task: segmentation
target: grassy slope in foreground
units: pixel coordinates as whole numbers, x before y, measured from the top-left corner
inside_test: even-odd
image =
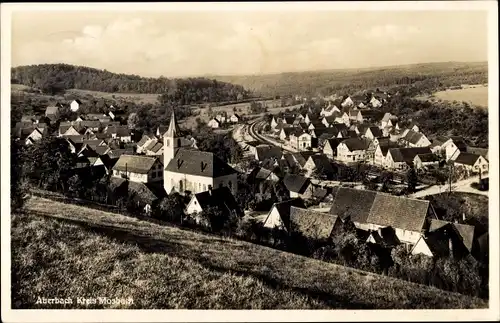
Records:
[[[56,297],[97,296],[133,298],[135,302],[131,307],[140,308],[238,309],[321,308],[487,308],[486,301],[382,276],[363,273],[343,267],[244,242],[212,236],[174,228],[161,226],[131,218],[38,198],[34,198],[28,202],[26,215],[12,216],[13,284],[13,308],[35,308],[36,296]],[[60,221],[49,217],[67,218]]]

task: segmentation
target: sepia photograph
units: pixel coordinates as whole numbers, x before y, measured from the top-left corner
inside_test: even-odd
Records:
[[[359,2],[187,3],[1,4],[2,24],[2,322],[139,321],[248,321],[423,320],[500,319],[498,308],[498,6],[495,1]]]

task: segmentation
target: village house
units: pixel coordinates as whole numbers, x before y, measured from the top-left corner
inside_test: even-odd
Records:
[[[400,243],[404,243],[408,245],[415,245],[425,231],[427,219],[438,219],[435,211],[429,201],[425,200],[407,198],[383,193],[377,193],[374,199],[367,217],[366,222],[369,231],[376,231],[380,233],[379,229],[391,227],[394,231],[396,236]]]
[[[351,97],[347,95],[343,97],[341,105],[343,108],[350,107],[354,106],[354,102]]]
[[[185,139],[178,125],[174,113],[172,113],[168,130],[165,134],[163,139],[164,147],[164,165],[165,163],[164,185],[165,191],[169,194],[173,191],[178,192],[182,194],[187,191],[197,193],[207,191],[209,187],[216,188],[224,186],[228,187],[234,195],[237,193],[237,171],[231,167],[212,153],[192,149],[192,142]]]
[[[329,102],[327,107],[322,108],[321,113],[320,111],[320,116],[325,117],[329,117],[336,113],[340,114],[341,111],[340,110],[337,106],[331,104],[331,102]]]
[[[282,150],[278,147],[269,145],[260,145],[256,147],[255,160],[259,161],[263,161],[269,159],[281,159],[281,158],[283,154]]]
[[[329,158],[334,159],[337,155],[337,148],[339,144],[343,141],[343,139],[337,138],[332,138],[334,139],[329,139],[325,140],[325,143],[323,147],[323,154],[324,154]]]
[[[290,134],[295,133],[298,135],[299,135],[304,132],[303,131],[302,129],[294,127],[283,127],[280,132],[279,134],[279,138],[284,141],[289,140],[290,138]]]
[[[414,166],[416,170],[426,169],[430,167],[435,167],[439,165],[439,158],[436,154],[432,153],[429,153],[425,154],[417,154],[414,158]]]
[[[350,163],[364,161],[366,152],[371,141],[357,138],[349,138],[342,141],[337,147],[337,156],[336,160],[346,163]]]
[[[220,125],[222,125],[226,123],[227,119],[225,114],[219,114],[214,118],[217,119],[219,121]]]
[[[28,145],[35,143],[37,141],[41,140],[47,133],[46,128],[43,128],[41,129],[37,127],[38,128],[34,128],[32,132],[27,136],[25,140],[25,144]]]
[[[231,216],[242,217],[243,213],[230,190],[226,187],[214,188],[210,188],[206,191],[200,192],[193,195],[186,207],[185,212],[188,215],[194,218],[195,222],[200,225],[209,226],[207,219],[201,216],[203,212],[208,210],[210,208],[216,208],[221,212],[223,217],[227,218]]]
[[[373,140],[377,138],[381,138],[384,137],[382,132],[378,127],[372,126],[367,129],[364,135],[364,137],[368,139]]]
[[[282,119],[278,117],[274,116],[273,117],[271,121],[271,125],[270,123],[272,129],[275,129],[278,125],[282,123]]]
[[[256,148],[261,145],[265,145],[268,146],[268,145],[260,141],[252,141],[248,142],[245,142],[245,146],[244,149],[248,151],[250,153],[255,156],[256,154]]]
[[[285,186],[290,193],[290,198],[295,198],[299,197],[305,199],[311,198],[314,192],[314,188],[309,178],[300,175],[290,174],[286,174],[284,178],[283,177],[283,182]]]
[[[143,153],[148,145],[156,139],[154,136],[143,135],[140,141],[137,143],[136,148],[136,152],[139,154]]]
[[[319,120],[314,119],[310,122],[309,123],[307,128],[308,130],[319,129],[326,128],[324,124]]]
[[[154,144],[152,143],[146,147],[145,152],[146,155],[162,156],[164,147],[162,142],[160,141],[155,141]]]
[[[420,237],[411,250],[411,254],[415,255],[420,254],[435,258],[453,256],[451,257],[459,258],[471,254],[476,257],[479,256],[479,250],[478,242],[475,238],[475,227],[467,224],[452,223],[447,221],[432,219],[431,218],[429,227],[426,233]]]
[[[80,100],[76,99],[72,101],[71,100],[70,106],[70,110],[73,112],[77,112],[79,110],[80,106],[83,103]]]
[[[464,139],[462,137],[454,136],[455,137],[451,137],[443,143],[440,147],[440,152],[445,154],[446,158],[447,161],[451,159],[453,159],[453,160],[457,158],[461,152],[467,152],[467,146],[468,146]]]
[[[163,180],[163,164],[156,157],[133,155],[121,155],[120,157],[112,169],[114,177],[118,177],[125,178],[131,181],[145,183],[161,181]]]
[[[431,143],[427,137],[423,134],[419,132],[416,132],[412,130],[409,130],[400,140],[401,145],[405,147],[428,147],[432,144]]]
[[[382,106],[382,102],[375,96],[372,95],[370,102],[369,100],[370,105],[374,108],[378,108]]]
[[[212,118],[207,124],[209,127],[216,129],[214,128],[220,128],[221,126],[221,122],[217,119],[216,118]]]
[[[377,192],[368,190],[360,190],[349,188],[339,187],[336,191],[329,213],[332,215],[338,216],[343,222],[347,221],[351,221],[357,229],[368,231],[369,227],[367,220],[371,208],[377,194]]]
[[[235,112],[232,116],[231,114],[230,121],[233,123],[237,123],[241,121],[241,117],[237,114]]]
[[[400,147],[396,143],[389,140],[384,140],[386,141],[380,141],[376,148],[375,149],[373,163],[376,165],[384,167],[386,162],[387,154],[390,148],[396,148]]]
[[[318,240],[325,240],[341,232],[343,228],[342,226],[342,222],[338,216],[327,213],[314,211],[310,209],[300,208],[301,207],[290,206],[290,233],[298,233],[309,239]]]
[[[111,134],[111,138],[114,139],[118,139],[122,142],[127,143],[132,141],[131,138],[131,132],[129,128],[125,125],[121,126],[110,126],[105,128],[104,131],[106,133]]]
[[[247,175],[247,182],[253,184],[258,184],[262,182],[267,181],[276,183],[276,182],[280,181],[280,178],[273,170],[267,169],[263,167],[257,166]]]
[[[455,158],[453,162],[455,166],[463,167],[469,174],[473,173],[477,174],[480,173],[482,174],[488,172],[489,164],[487,160],[483,157],[481,155],[464,152],[460,152],[460,154]]]
[[[385,113],[381,120],[380,124],[380,128],[383,129],[389,127],[393,127],[395,126],[395,122],[393,121],[397,120],[397,116],[391,115],[393,114],[386,112],[388,113]]]
[[[329,179],[334,174],[334,170],[330,161],[326,155],[320,154],[312,155],[308,158],[306,163],[303,167],[304,170],[306,170],[306,175],[311,176],[315,173],[319,178],[324,179]]]
[[[376,110],[368,109],[364,109],[366,110],[360,110],[358,111],[359,113],[357,117],[356,121],[360,123],[369,122],[374,122],[380,120],[383,116],[383,112]]]
[[[58,102],[57,104],[51,105],[46,108],[45,115],[48,119],[52,122],[56,121],[59,117],[60,115],[60,108],[62,107]]]
[[[285,201],[274,203],[266,218],[263,223],[264,228],[272,229],[276,228],[287,231],[290,229],[290,219],[291,207],[293,206],[301,208],[306,208],[302,200],[297,198]]]
[[[290,146],[300,151],[312,149],[312,137],[309,133],[303,132],[299,134],[299,132],[291,132],[289,136],[289,142]]]
[[[432,154],[432,153],[429,147],[414,147],[412,148],[390,148],[387,153],[386,158],[384,165],[386,169],[387,168],[394,170],[407,170],[409,167],[414,165],[414,160],[417,155]]]
[[[323,117],[321,120],[322,124],[326,127],[329,127],[337,123],[338,124],[343,124],[344,120],[342,118],[342,114],[339,112],[337,112],[333,114],[332,115]]]

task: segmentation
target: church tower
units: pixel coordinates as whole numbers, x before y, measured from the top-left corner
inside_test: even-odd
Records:
[[[174,157],[176,153],[177,149],[182,147],[182,134],[178,125],[174,111],[172,114],[169,125],[168,129],[163,136],[164,150],[164,166],[166,167],[169,163]]]

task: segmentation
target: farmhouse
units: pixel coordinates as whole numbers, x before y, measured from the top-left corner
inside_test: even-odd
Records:
[[[200,216],[200,213],[206,211],[210,208],[217,208],[222,214],[222,216],[226,218],[232,215],[239,217],[241,217],[243,214],[230,190],[226,187],[223,187],[214,189],[210,188],[206,191],[194,194],[191,199],[186,208],[186,214],[193,216],[197,224],[207,225],[208,227],[209,223],[203,222],[206,220]]]
[[[221,123],[218,119],[214,118],[212,118],[207,124],[209,127],[214,128],[219,128],[221,127]]]
[[[299,197],[304,198],[310,198],[314,192],[314,189],[309,178],[300,175],[290,174],[286,174],[283,180],[284,185],[290,193],[290,198],[295,198]]]
[[[299,134],[298,132],[292,132],[290,135],[290,146],[298,150],[307,150],[311,148],[312,148],[312,136],[309,134],[305,132]]]
[[[163,180],[163,164],[155,157],[132,155],[121,155],[113,168],[113,176],[116,177],[127,178],[131,181],[145,183],[161,181]]]
[[[454,165],[464,167],[468,172],[475,173],[483,173],[488,172],[489,163],[485,158],[480,155],[465,152],[461,152],[458,156],[454,161]]]
[[[73,112],[77,112],[79,110],[80,106],[83,103],[80,100],[76,99],[72,101],[71,100],[70,106],[70,110]]]
[[[337,147],[337,160],[346,163],[363,161],[365,158],[365,154],[370,142],[367,140],[356,138],[350,138],[342,141]]]
[[[241,118],[238,114],[234,113],[236,114],[234,114],[230,117],[230,121],[233,123],[237,123],[240,122]]]
[[[336,193],[331,207],[329,211],[330,214],[339,216],[344,222],[348,220],[352,221],[356,228],[367,231],[369,227],[367,223],[367,219],[374,200],[377,194],[375,191],[363,190],[358,190],[349,188],[339,187]]]
[[[307,171],[308,177],[316,171],[317,175],[323,179],[329,178],[334,172],[333,168],[328,158],[322,154],[317,155],[313,155],[308,158],[306,163],[303,168],[303,169]]]
[[[395,170],[406,170],[410,166],[414,166],[414,160],[417,155],[428,154],[432,154],[430,148],[426,147],[417,147],[413,148],[390,148],[386,156],[385,165],[383,165],[387,168]]]
[[[291,233],[298,233],[309,239],[324,240],[329,238],[342,230],[342,222],[338,216],[327,213],[319,212],[308,209],[292,206],[291,205],[290,216],[290,229]]]
[[[278,228],[286,231],[290,231],[290,219],[291,207],[293,206],[301,208],[306,208],[302,200],[298,198],[285,201],[280,202],[273,204],[273,205],[266,218],[263,225],[264,227],[269,229]]]
[[[427,137],[423,134],[419,132],[416,132],[412,130],[409,130],[404,137],[401,138],[401,144],[406,147],[428,147],[432,144],[431,143]]]
[[[325,143],[323,149],[323,155],[324,153],[327,157],[332,159],[337,156],[337,149],[338,145],[344,140],[337,138],[332,138],[334,139],[329,139],[325,140]]]
[[[432,166],[438,166],[439,164],[439,160],[438,156],[432,153],[428,153],[426,154],[417,154],[414,159],[414,165],[416,169],[421,169],[426,168]]]

